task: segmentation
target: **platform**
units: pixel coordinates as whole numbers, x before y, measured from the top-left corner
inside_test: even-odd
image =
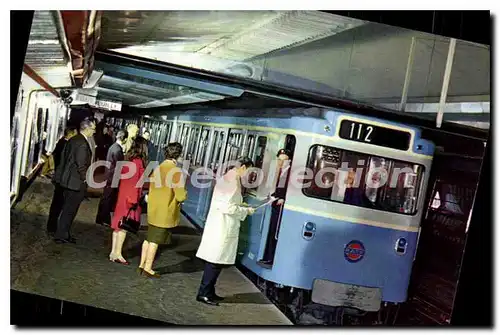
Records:
[[[91,198],[83,202],[74,223],[72,232],[78,244],[55,244],[45,233],[45,226],[49,210],[53,189],[48,179],[38,178],[11,212],[11,285],[12,289],[92,306],[175,324],[190,325],[288,325],[292,324],[249,280],[234,267],[222,271],[216,293],[227,298],[218,307],[201,304],[194,299],[201,279],[203,264],[195,255],[200,239],[198,232],[184,217],[174,232],[174,245],[160,249],[155,260],[155,269],[163,276],[159,279],[149,279],[138,275],[135,271],[139,262],[141,246],[145,232],[140,232],[139,236],[128,235],[124,248],[124,257],[132,264],[128,266],[112,263],[108,259],[111,243],[111,229],[94,223],[99,198]]]

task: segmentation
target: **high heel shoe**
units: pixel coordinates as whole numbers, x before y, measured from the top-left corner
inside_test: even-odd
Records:
[[[125,260],[121,260],[117,258],[115,259],[111,259],[110,257],[110,261],[116,263],[118,263],[123,265],[127,265],[131,264],[129,262]]]
[[[144,271],[143,268],[139,267],[136,269],[136,271],[138,275],[142,275],[143,271]]]
[[[142,274],[143,275],[149,278],[160,278],[160,275],[157,273],[153,273],[155,274],[150,273],[147,271],[143,269]]]

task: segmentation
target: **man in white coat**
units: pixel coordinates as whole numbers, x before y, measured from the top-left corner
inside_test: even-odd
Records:
[[[201,242],[197,252],[196,256],[206,262],[203,275],[197,297],[197,301],[212,305],[218,305],[218,301],[223,299],[215,294],[215,285],[222,268],[235,264],[239,236],[240,224],[247,216],[254,214],[254,209],[243,205],[241,185],[241,177],[245,175],[248,168],[253,167],[253,162],[248,158],[238,158],[239,166],[231,168],[225,175],[218,179],[213,193],[212,200],[208,216],[205,224]]]

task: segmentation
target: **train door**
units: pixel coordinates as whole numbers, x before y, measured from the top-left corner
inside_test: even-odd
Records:
[[[192,183],[192,179],[188,177],[191,176],[196,168],[194,162],[196,150],[199,143],[199,139],[201,127],[198,125],[186,124],[184,134],[185,138],[181,138],[181,143],[183,146],[183,152],[182,156],[183,158],[182,167],[188,174],[186,181],[186,187],[189,195],[187,199],[183,204],[183,209],[189,216],[193,216],[196,214],[200,201],[200,189],[197,185]]]
[[[291,164],[295,148],[296,140],[295,136],[290,134],[285,137],[284,145],[276,154],[276,158],[277,162],[276,167],[276,178],[274,190],[271,194],[278,199],[271,206],[270,215],[268,215],[269,221],[267,237],[263,246],[263,255],[258,264],[264,267],[271,267],[274,261],[274,257],[279,236],[279,230],[281,223],[281,218],[286,199],[286,194],[291,168]]]
[[[273,146],[278,139],[275,140],[275,134],[253,131],[247,131],[244,137],[242,151],[241,155],[249,157],[254,163],[254,167],[247,177],[246,183],[243,184],[244,188],[245,202],[254,207],[260,205],[266,198],[268,194],[267,190],[267,186],[265,182],[271,158],[270,153],[274,151]],[[262,237],[263,227],[264,222],[267,216],[267,210],[258,210],[252,216],[248,216],[244,224],[241,224],[238,248],[238,255],[248,255],[249,259],[254,259],[255,255],[259,254]]]
[[[211,128],[207,126],[200,127],[200,133],[196,150],[192,163],[194,168],[196,169],[204,167],[207,161],[210,157],[209,147],[211,131]],[[196,217],[203,218],[204,221],[206,217],[205,215],[206,205],[205,199],[210,192],[210,188],[207,189],[201,188],[199,190],[199,197],[196,209]]]

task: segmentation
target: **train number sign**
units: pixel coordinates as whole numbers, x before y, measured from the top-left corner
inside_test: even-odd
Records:
[[[408,150],[410,143],[411,134],[408,132],[377,126],[371,124],[346,120],[342,120],[340,126],[339,137],[343,139],[369,144],[402,150]]]

